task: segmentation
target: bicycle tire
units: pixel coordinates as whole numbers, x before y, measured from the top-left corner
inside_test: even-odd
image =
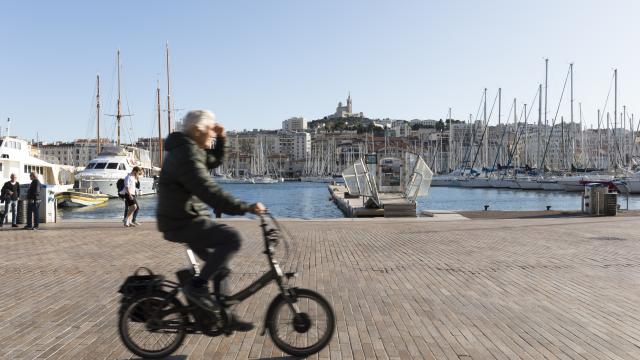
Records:
[[[124,309],[121,309],[118,324],[118,329],[121,339],[126,347],[133,353],[143,358],[163,358],[175,352],[182,344],[186,336],[186,329],[181,329],[175,332],[174,339],[165,345],[158,349],[147,349],[133,339],[130,333],[129,319],[134,323],[143,324],[146,330],[150,332],[146,327],[147,318],[141,314],[146,312],[146,316],[150,316],[151,312],[144,310],[146,307],[171,306],[179,308],[183,306],[179,299],[166,292],[160,291],[156,291],[148,295],[139,297],[128,303]],[[189,320],[188,315],[183,313],[176,313],[179,321],[186,326]]]
[[[277,347],[284,352],[292,356],[303,357],[309,356],[318,352],[325,348],[331,340],[336,327],[334,311],[329,303],[323,296],[312,290],[296,288],[294,291],[296,303],[299,307],[304,307],[302,301],[305,299],[312,301],[322,310],[326,316],[326,321],[325,331],[312,344],[304,346],[297,346],[283,339],[279,336],[278,321],[279,310],[283,308],[290,310],[287,301],[283,295],[280,295],[273,300],[267,313],[266,321],[270,336]],[[301,313],[306,315],[306,320],[302,315],[289,319],[293,324],[295,332],[299,334],[304,334],[309,338],[309,331],[312,325],[321,321],[312,320],[307,312],[301,309]],[[306,323],[296,325],[296,322]],[[305,331],[306,325],[308,327]]]

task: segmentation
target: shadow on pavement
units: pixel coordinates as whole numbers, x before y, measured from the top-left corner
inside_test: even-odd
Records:
[[[186,360],[188,357],[185,355],[173,355],[160,359],[163,360]],[[129,360],[145,360],[142,358],[132,358]]]

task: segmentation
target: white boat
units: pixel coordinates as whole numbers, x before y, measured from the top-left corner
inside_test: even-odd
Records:
[[[251,184],[255,183],[254,179],[252,178],[235,178],[230,176],[224,175],[213,175],[213,179],[218,183],[225,184]]]
[[[270,184],[277,183],[280,181],[279,180],[264,176],[259,176],[257,177],[253,177],[252,179],[254,184]]]
[[[528,178],[522,178],[520,179],[516,179],[516,181],[521,189],[526,190],[543,190],[543,188],[542,184],[537,181],[536,179]]]
[[[111,198],[119,197],[116,184],[119,179],[124,179],[132,170],[134,166],[139,166],[143,171],[143,176],[140,177],[140,195],[148,195],[156,193],[157,176],[158,168],[152,168],[148,150],[131,147],[105,147],[99,155],[88,163],[84,170],[77,174],[78,184],[77,188],[90,188],[107,195]]]
[[[460,182],[461,187],[476,188],[491,188],[491,184],[488,178],[480,177],[474,177],[472,178],[468,178],[464,181]]]
[[[438,175],[434,176],[431,182],[431,186],[434,187],[456,187],[460,186],[459,182],[457,180],[457,176],[452,175],[448,174],[450,175]]]
[[[3,183],[9,179],[11,174],[15,174],[18,182],[22,185],[27,185],[31,183],[30,172],[36,172],[42,184],[50,186],[52,191],[55,193],[67,190],[73,188],[74,180],[74,168],[71,166],[52,164],[37,158],[31,155],[31,146],[27,141],[9,136],[5,136],[0,139],[0,179]]]
[[[489,179],[489,182],[492,188],[509,188],[511,185],[512,179],[511,179],[504,177],[495,177]]]
[[[584,191],[584,187],[586,183],[593,182],[611,181],[615,178],[610,175],[604,175],[594,174],[596,175],[570,176],[565,177],[557,179],[558,184],[562,185],[565,191],[570,192],[579,192]]]
[[[301,181],[304,182],[326,183],[332,183],[334,180],[333,176],[303,176],[305,177],[301,177]]]
[[[556,177],[548,177],[546,178],[542,178],[537,180],[538,184],[542,187],[543,190],[548,191],[564,191],[564,187],[563,185],[558,183],[558,178]]]
[[[624,194],[628,193],[633,194],[640,194],[640,177],[636,178],[626,178],[620,179],[620,181],[617,185],[620,189],[620,191]]]

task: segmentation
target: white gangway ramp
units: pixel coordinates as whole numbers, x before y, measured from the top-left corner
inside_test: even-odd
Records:
[[[411,202],[415,202],[418,196],[427,196],[433,177],[433,173],[421,156],[409,153],[406,153],[406,169],[413,169],[407,173],[404,196]]]
[[[341,173],[345,181],[345,185],[350,195],[361,196],[371,198],[377,206],[381,206],[381,203],[375,181],[373,177],[369,172],[367,167],[362,159],[360,159],[351,166],[348,167]]]

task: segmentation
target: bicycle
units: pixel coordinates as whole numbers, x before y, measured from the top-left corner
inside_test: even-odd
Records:
[[[296,276],[295,272],[283,273],[279,263],[274,259],[275,251],[281,237],[287,246],[285,238],[281,236],[281,227],[270,213],[259,215],[266,255],[271,269],[241,291],[220,300],[221,307],[216,311],[208,311],[190,303],[184,304],[178,297],[183,286],[189,283],[194,275],[199,273],[198,264],[192,251],[188,248],[187,252],[192,267],[176,271],[178,282],[167,280],[163,275],[153,274],[148,268],[140,268],[125,280],[120,289],[122,296],[119,312],[118,331],[125,346],[133,353],[144,358],[161,358],[170,355],[180,347],[187,334],[203,334],[208,336],[230,335],[234,332],[230,329],[231,315],[230,308],[253,295],[272,282],[276,282],[280,293],[271,301],[266,313],[263,327],[260,335],[264,336],[267,331],[275,345],[286,354],[301,357],[305,357],[319,352],[330,342],[336,327],[334,312],[330,304],[323,296],[312,290],[288,286],[287,281]],[[140,269],[145,269],[149,275],[140,275]],[[266,216],[274,226],[270,228]]]

